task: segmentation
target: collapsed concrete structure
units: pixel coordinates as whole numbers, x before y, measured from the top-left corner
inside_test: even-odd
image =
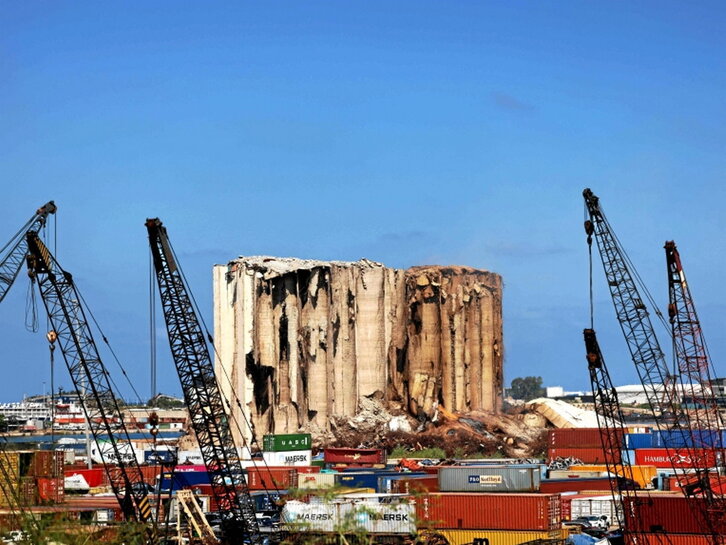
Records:
[[[329,429],[334,418],[355,416],[361,398],[375,398],[422,420],[432,417],[438,404],[455,411],[496,411],[500,408],[502,385],[502,280],[498,274],[465,267],[418,266],[407,270],[392,269],[365,259],[355,262],[331,262],[271,257],[242,257],[214,268],[214,299],[218,378],[228,399],[240,399],[240,405],[232,408],[238,422],[250,421],[259,440],[264,433],[287,433],[303,430],[321,433]]]

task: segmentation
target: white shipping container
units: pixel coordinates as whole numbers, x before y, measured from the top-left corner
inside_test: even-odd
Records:
[[[323,489],[335,486],[335,473],[298,473],[298,488],[303,489]]]
[[[281,513],[281,521],[284,527],[290,531],[303,532],[307,531],[328,532],[334,532],[337,509],[337,505],[330,503],[322,503],[310,504],[295,500],[290,500],[285,503]]]
[[[302,451],[287,451],[263,452],[263,458],[268,466],[311,466],[312,454],[311,450],[304,450]]]
[[[607,495],[601,496],[594,496],[586,498],[574,498],[571,502],[571,519],[575,519],[581,516],[592,515],[600,516],[605,514],[609,523],[612,524],[617,520],[616,508],[612,496]]]
[[[352,532],[365,531],[371,534],[411,534],[415,533],[414,506],[410,503],[379,503],[377,499],[363,501],[354,499],[344,500],[337,499],[330,501],[309,504],[295,500],[286,503],[282,511],[282,521],[288,530],[302,532]]]

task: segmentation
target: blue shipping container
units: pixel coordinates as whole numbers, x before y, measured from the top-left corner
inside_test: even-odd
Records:
[[[339,486],[357,488],[370,488],[378,492],[378,481],[380,474],[371,472],[365,473],[349,473],[340,473],[335,475],[335,484]]]
[[[172,478],[172,473],[162,473],[161,478],[161,492],[168,492],[170,489],[174,491],[195,486],[201,484],[211,484],[208,473],[200,471],[182,471],[182,472],[173,472],[173,481]]]
[[[624,448],[632,450],[634,449],[647,448],[654,448],[653,444],[654,434],[648,433],[630,433],[624,435]]]
[[[658,448],[689,448],[720,447],[722,434],[715,430],[693,430],[689,432],[688,430],[661,430],[653,433],[654,437],[654,442],[653,447]]]

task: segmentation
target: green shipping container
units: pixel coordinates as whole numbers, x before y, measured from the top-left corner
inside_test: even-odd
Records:
[[[263,450],[267,452],[276,452],[291,451],[310,450],[312,442],[310,434],[280,434],[276,435],[265,435],[263,438]]]

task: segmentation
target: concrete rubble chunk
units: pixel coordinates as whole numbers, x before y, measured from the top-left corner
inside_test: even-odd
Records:
[[[335,419],[356,417],[365,398],[377,398],[385,405],[395,404],[411,417],[424,421],[432,419],[439,403],[454,411],[479,410],[497,412],[501,404],[502,378],[502,279],[496,273],[458,266],[428,266],[399,270],[365,259],[354,262],[329,261],[263,256],[241,256],[228,264],[214,266],[214,302],[218,376],[226,396],[239,398],[245,414],[234,414],[239,422],[251,421],[258,439],[265,433],[292,433],[300,430],[324,433],[333,427]]]

